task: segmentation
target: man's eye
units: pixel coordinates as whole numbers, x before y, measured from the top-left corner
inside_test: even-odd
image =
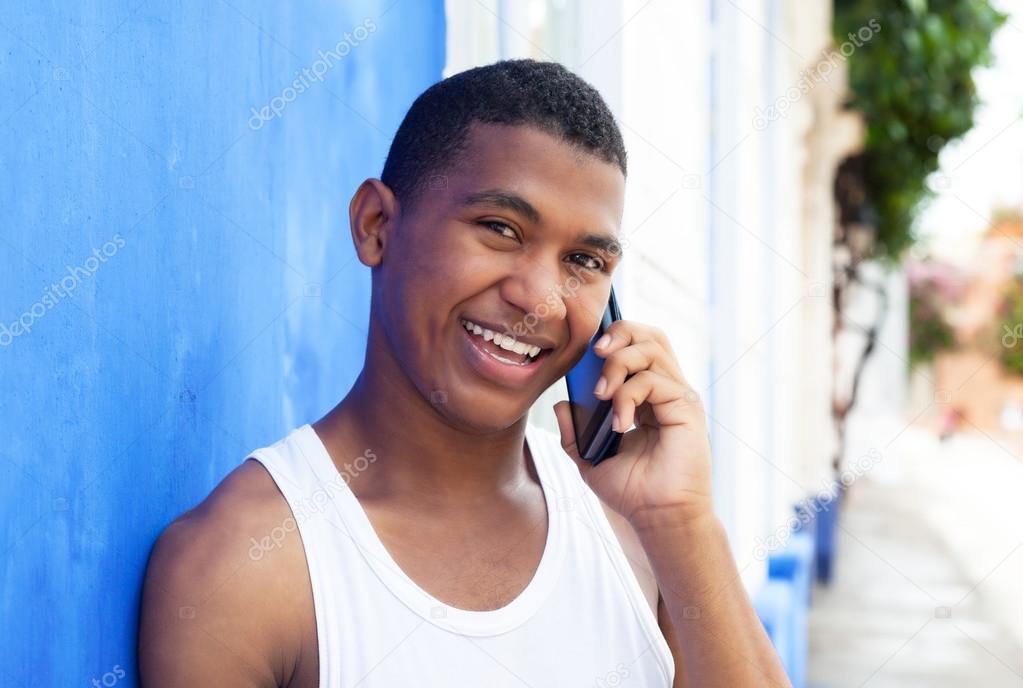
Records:
[[[606,263],[603,261],[590,255],[583,253],[576,253],[571,256],[572,259],[578,258],[582,260],[573,260],[578,264],[590,269],[601,271],[606,271]]]
[[[499,221],[482,221],[480,224],[489,228],[499,234],[515,239],[517,236],[512,228],[508,225]]]

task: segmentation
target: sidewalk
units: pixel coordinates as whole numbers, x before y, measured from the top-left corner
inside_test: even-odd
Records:
[[[1015,505],[1023,491],[1023,466],[988,437],[957,438],[941,446],[925,430],[911,428],[885,451],[883,464],[858,480],[847,495],[840,520],[833,581],[829,587],[817,587],[811,608],[809,684],[815,688],[941,686],[1023,687],[1023,657],[1018,634],[1023,612],[1012,593],[1023,587],[1016,573],[1023,562],[1023,547],[1015,549],[1012,543],[1023,542],[1023,520],[989,520],[984,513],[1005,494],[1015,494]],[[1006,627],[1007,619],[1016,619],[1015,628]]]

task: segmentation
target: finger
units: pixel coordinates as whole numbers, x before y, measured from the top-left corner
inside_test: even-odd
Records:
[[[604,355],[634,343],[642,341],[654,341],[661,345],[665,351],[670,352],[674,359],[674,354],[669,340],[665,333],[660,329],[630,320],[620,320],[612,323],[605,332],[605,336],[595,344],[595,351],[599,354]]]
[[[682,398],[670,403],[665,413],[670,415],[674,414],[676,408],[682,408],[685,412],[696,415],[700,423],[704,428],[706,425],[706,413],[703,406],[702,399],[697,391],[690,386],[686,385],[686,390],[683,394]]]
[[[689,387],[673,379],[646,369],[635,374],[620,387],[614,395],[612,403],[617,423],[616,431],[623,432],[634,424],[637,407],[645,403],[649,405],[658,424],[662,426],[681,425],[701,425],[705,423],[698,395]]]
[[[620,320],[613,323],[602,338],[595,343],[594,350],[597,355],[607,358],[615,352],[632,345],[636,345],[641,342],[652,342],[657,345],[659,352],[655,358],[661,363],[661,369],[669,371],[683,383],[688,384],[678,364],[678,360],[667,337],[662,330],[631,321]]]
[[[608,356],[603,365],[601,377],[603,385],[598,381],[593,393],[599,398],[609,399],[630,374],[649,369],[681,382],[682,376],[677,365],[656,341],[648,340],[638,342],[616,351]]]

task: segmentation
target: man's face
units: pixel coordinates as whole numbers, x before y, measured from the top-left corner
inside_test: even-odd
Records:
[[[560,378],[579,360],[598,326],[609,296],[611,273],[620,260],[619,233],[623,209],[625,181],[620,169],[532,127],[475,123],[470,133],[465,152],[443,176],[434,176],[409,215],[403,214],[386,248],[379,275],[380,318],[397,361],[422,396],[455,425],[485,432],[506,428],[520,418],[541,393]],[[525,354],[494,344],[486,329],[531,347]],[[544,349],[534,358],[537,345]]]

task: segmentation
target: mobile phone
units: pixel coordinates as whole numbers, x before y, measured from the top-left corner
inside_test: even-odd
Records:
[[[611,400],[602,400],[594,395],[593,390],[602,372],[605,360],[594,352],[594,344],[607,330],[613,322],[622,319],[612,286],[608,303],[599,326],[582,358],[565,376],[578,452],[583,459],[595,465],[617,453],[623,433],[611,430],[613,409]]]

